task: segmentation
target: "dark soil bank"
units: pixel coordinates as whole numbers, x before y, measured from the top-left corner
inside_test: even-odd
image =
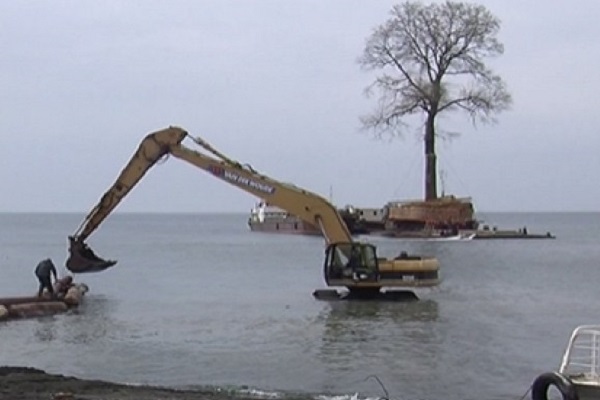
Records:
[[[232,396],[217,393],[187,390],[178,390],[147,386],[132,386],[92,380],[84,380],[66,376],[49,374],[41,370],[23,367],[0,367],[0,400],[146,400],[188,400],[192,399],[201,400],[231,400]],[[236,396],[235,400],[246,400]]]

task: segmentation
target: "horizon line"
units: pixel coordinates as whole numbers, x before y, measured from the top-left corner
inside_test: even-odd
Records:
[[[115,211],[111,213],[111,215],[120,214],[249,214],[248,211],[233,210],[193,211],[176,211],[170,210],[166,211],[148,210],[137,210],[135,211]],[[600,210],[527,210],[484,210],[480,211],[475,211],[475,215],[486,213],[538,213],[542,214],[557,213],[600,213]],[[83,215],[89,214],[89,211],[70,211],[26,210],[12,211],[0,210],[0,214],[85,214]]]

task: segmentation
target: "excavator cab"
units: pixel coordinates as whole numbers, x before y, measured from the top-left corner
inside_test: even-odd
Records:
[[[349,242],[347,243],[333,243],[327,246],[324,269],[325,281],[330,285],[345,282],[349,284],[360,282],[378,282],[380,277],[375,245],[357,242]]]
[[[69,256],[65,264],[66,268],[73,273],[84,273],[99,272],[103,271],[117,263],[115,260],[106,260],[98,257],[86,243],[73,236],[69,236]]]

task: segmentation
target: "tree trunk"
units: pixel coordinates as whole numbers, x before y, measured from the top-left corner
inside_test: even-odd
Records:
[[[435,114],[431,112],[427,115],[427,119],[425,127],[425,136],[424,140],[425,144],[425,200],[432,200],[437,198],[437,182],[436,165],[437,161],[435,151],[435,133],[434,124]]]

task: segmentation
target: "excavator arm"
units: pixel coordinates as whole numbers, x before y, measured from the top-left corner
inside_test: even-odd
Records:
[[[104,260],[96,256],[84,242],[92,234],[142,178],[149,169],[165,156],[170,155],[185,161],[201,169],[226,182],[282,208],[308,222],[320,227],[328,243],[351,242],[351,235],[343,219],[333,205],[320,196],[290,184],[281,183],[259,173],[249,166],[245,166],[228,158],[201,139],[191,137],[185,130],[175,127],[169,128],[149,134],[142,141],[134,154],[111,187],[104,193],[99,202],[86,217],[76,233],[69,237],[70,247],[70,256],[67,262],[67,268],[73,272],[98,272],[117,263],[112,260]],[[213,154],[210,156],[184,146],[181,142],[189,137],[198,145]]]
[[[149,169],[164,157],[169,155],[187,162],[226,182],[281,208],[320,228],[327,243],[324,266],[324,276],[328,286],[346,286],[351,292],[370,295],[378,292],[384,286],[398,287],[435,286],[439,281],[437,259],[403,254],[395,259],[378,258],[374,245],[354,241],[342,217],[335,206],[321,196],[291,184],[283,183],[261,174],[251,167],[230,159],[199,138],[194,138],[181,128],[171,127],[147,135],[114,183],[102,196],[98,204],[94,206],[75,233],[69,237],[69,256],[65,265],[71,272],[80,273],[102,271],[116,264],[115,260],[106,260],[99,257],[84,243],[142,178]],[[182,145],[187,137],[209,155]]]
[[[81,225],[73,237],[80,241],[86,240],[99,226],[121,201],[141,179],[149,169],[163,157],[170,153],[171,148],[180,144],[185,138],[187,133],[181,129],[173,127],[150,134],[144,138],[129,162],[121,172],[113,185],[104,193],[99,202],[86,217]]]

